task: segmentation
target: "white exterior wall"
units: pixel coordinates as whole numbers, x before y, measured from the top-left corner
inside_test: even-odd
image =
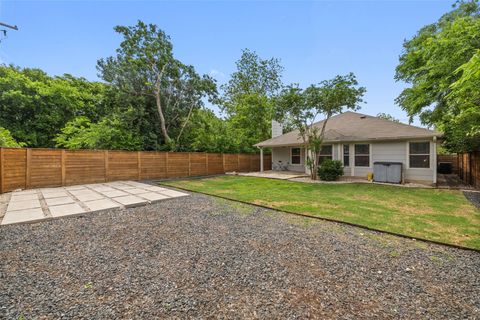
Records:
[[[409,141],[383,142],[366,142],[342,143],[332,144],[333,154],[333,159],[343,161],[343,145],[347,143],[350,147],[350,162],[349,166],[344,166],[344,172],[345,176],[352,176],[364,178],[366,179],[369,172],[373,172],[373,163],[385,161],[390,162],[400,162],[404,165],[402,167],[404,180],[407,182],[434,183],[436,179],[435,173],[436,169],[436,153],[433,140],[430,140],[430,168],[409,168]],[[272,149],[272,160],[274,164],[281,160],[284,163],[288,163],[288,170],[302,172],[306,172],[305,164],[305,149],[301,150],[301,165],[291,165],[291,147],[277,147]],[[355,153],[354,144],[370,144],[370,163],[369,167],[358,167],[354,166]],[[425,140],[411,140],[414,141],[427,141]]]
[[[385,161],[388,162],[400,162],[404,165],[402,167],[404,180],[407,182],[412,181],[427,183],[433,183],[435,178],[434,175],[436,167],[436,157],[434,149],[434,142],[430,140],[430,168],[409,168],[409,141],[400,141],[396,142],[363,142],[370,144],[370,167],[354,167],[354,144],[363,144],[362,142],[350,143],[350,167],[344,169],[345,175],[349,175],[357,177],[366,177],[369,172],[373,172],[373,163]],[[414,140],[418,142],[423,140]]]
[[[272,169],[275,168],[276,164],[280,161],[282,161],[282,164],[288,164],[288,170],[292,171],[305,172],[305,153],[303,148],[301,149],[300,156],[301,154],[300,164],[291,164],[291,148],[293,147],[274,147],[276,148],[272,148]]]

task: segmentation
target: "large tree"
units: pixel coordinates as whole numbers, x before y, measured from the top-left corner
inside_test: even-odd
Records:
[[[308,149],[306,163],[309,168],[312,180],[317,180],[317,175],[319,155],[324,139],[326,127],[329,120],[333,115],[341,113],[345,109],[350,109],[355,110],[359,108],[359,104],[363,102],[362,98],[367,89],[360,87],[353,73],[350,73],[344,76],[337,76],[330,80],[325,80],[316,85],[312,85],[303,90],[296,84],[288,86],[283,90],[277,101],[277,118],[282,119],[289,118],[294,128],[298,130],[304,148]],[[324,118],[321,126],[315,125],[318,117]]]
[[[270,138],[271,121],[273,117],[274,109],[273,99],[279,92],[283,85],[281,80],[283,68],[280,64],[279,60],[275,58],[265,59],[260,58],[256,52],[246,49],[243,50],[240,58],[236,63],[236,70],[232,73],[228,82],[221,87],[222,91],[222,96],[219,103],[226,114],[226,119],[232,132],[231,135],[238,150],[242,152],[249,152],[256,151],[253,147],[254,143]]]
[[[404,43],[404,50],[400,58],[400,62],[396,69],[396,79],[404,81],[412,85],[404,89],[396,101],[407,113],[411,119],[415,116],[419,116],[422,123],[435,126],[445,132],[446,146],[453,151],[468,151],[480,147],[480,129],[478,125],[480,117],[480,99],[478,94],[480,65],[479,61],[480,37],[480,12],[478,1],[458,1],[452,11],[442,16],[437,22],[421,28],[414,37]]]
[[[59,77],[51,77],[39,69],[21,68],[12,66],[0,65],[0,126],[9,130],[14,139],[24,142],[31,147],[53,147],[56,143],[52,140],[67,122],[78,116],[86,116],[96,121],[107,112],[104,97],[106,86],[98,82],[90,82],[82,78],[77,78],[70,75],[66,75]]]
[[[158,115],[160,129],[163,137],[163,141],[173,149],[178,149],[178,143],[186,125],[190,119],[193,110],[202,107],[204,98],[214,96],[216,92],[216,86],[214,80],[206,75],[201,76],[197,74],[192,66],[186,65],[175,58],[173,54],[173,47],[169,37],[153,23],[148,25],[139,20],[135,26],[117,26],[113,29],[124,37],[116,52],[116,56],[98,60],[97,67],[100,77],[123,91],[131,94],[147,96],[154,100]],[[175,130],[175,136],[171,135]]]

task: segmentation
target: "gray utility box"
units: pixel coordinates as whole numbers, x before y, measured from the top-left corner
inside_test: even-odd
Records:
[[[378,182],[397,183],[402,183],[402,162],[374,162],[374,181]]]

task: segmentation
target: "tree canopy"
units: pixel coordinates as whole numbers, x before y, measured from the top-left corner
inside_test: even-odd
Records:
[[[116,52],[116,56],[98,60],[97,68],[101,78],[125,93],[137,95],[143,95],[154,99],[158,114],[159,124],[164,143],[168,145],[174,150],[180,148],[179,143],[185,127],[190,119],[193,110],[203,107],[203,98],[215,96],[216,92],[216,86],[214,80],[207,75],[199,76],[193,66],[184,64],[173,56],[173,46],[168,36],[154,24],[146,24],[139,20],[135,26],[117,26],[113,29],[124,37]],[[170,125],[175,121],[176,132]]]
[[[445,133],[446,146],[452,151],[462,152],[476,149],[480,147],[480,100],[478,91],[480,67],[479,59],[480,41],[480,12],[478,1],[458,1],[452,11],[442,16],[437,22],[421,28],[414,37],[404,43],[404,49],[397,67],[395,79],[408,82],[411,86],[403,90],[396,101],[407,113],[412,118],[418,115],[423,124],[433,125]]]

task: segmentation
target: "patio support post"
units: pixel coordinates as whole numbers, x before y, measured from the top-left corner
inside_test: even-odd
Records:
[[[264,148],[260,147],[260,172],[264,172],[264,164],[263,149]]]

